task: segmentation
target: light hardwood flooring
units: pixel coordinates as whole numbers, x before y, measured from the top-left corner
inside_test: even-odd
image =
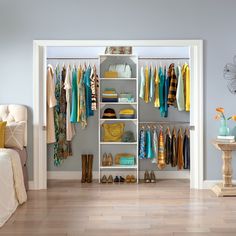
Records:
[[[129,236],[170,235],[174,236],[199,235],[236,236],[236,198],[217,198],[214,193],[208,190],[189,190],[189,182],[185,180],[162,180],[155,184],[111,184],[99,185],[98,183],[88,184],[81,184],[75,181],[50,181],[48,191],[28,191],[28,202],[19,208],[6,224],[0,230],[0,235],[25,236],[33,235],[47,236],[116,236],[120,235]]]

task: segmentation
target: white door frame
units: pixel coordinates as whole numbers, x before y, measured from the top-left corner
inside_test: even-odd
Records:
[[[45,97],[46,87],[45,83],[46,79],[46,56],[45,52],[47,46],[60,46],[64,47],[69,46],[108,46],[149,46],[172,47],[190,47],[190,54],[191,82],[191,89],[192,93],[191,100],[190,125],[194,126],[195,130],[191,132],[191,150],[193,150],[194,158],[191,159],[191,164],[190,187],[196,189],[203,189],[203,108],[203,40],[33,40],[33,80],[34,94],[33,117],[33,143],[34,147],[33,152],[34,180],[32,185],[34,189],[47,189],[47,168],[46,145],[46,104]]]

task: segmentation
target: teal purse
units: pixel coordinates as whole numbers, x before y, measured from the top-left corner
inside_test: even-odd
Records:
[[[133,157],[121,157],[120,160],[120,165],[135,165],[135,158]]]

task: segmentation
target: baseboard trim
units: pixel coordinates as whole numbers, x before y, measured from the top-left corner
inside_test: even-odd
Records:
[[[35,186],[34,181],[28,181],[28,186],[29,190],[35,190]]]
[[[48,171],[47,174],[47,179],[50,180],[80,180],[82,175],[82,172],[80,171]],[[190,177],[190,172],[188,171],[155,171],[156,178],[159,179],[189,179]],[[113,171],[104,171],[104,174],[108,175],[112,174],[113,176],[121,174],[121,171],[111,170]],[[98,179],[99,177],[99,172],[97,171],[93,171],[93,177],[94,179]],[[122,171],[122,174],[124,176],[135,172],[133,171],[125,170],[127,171]],[[143,179],[144,173],[145,171],[139,171],[139,178]],[[103,174],[103,172],[100,173]]]
[[[215,185],[222,182],[222,180],[204,180],[203,183],[203,189],[210,189]],[[236,180],[231,181],[234,183],[232,184],[236,184]]]

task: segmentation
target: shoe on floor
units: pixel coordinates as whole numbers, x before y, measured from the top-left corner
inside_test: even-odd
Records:
[[[128,175],[126,177],[126,183],[130,183],[131,181],[131,177],[132,176]]]
[[[113,179],[112,175],[109,175],[107,182],[109,183],[113,183]]]
[[[107,178],[104,174],[101,180],[101,183],[107,183]]]
[[[134,175],[131,175],[130,179],[131,183],[136,183],[136,179]]]
[[[119,183],[120,181],[119,177],[117,175],[114,180],[114,183]]]
[[[144,174],[144,179],[145,183],[150,183],[150,177],[148,171],[146,170]]]
[[[107,166],[107,156],[106,151],[103,155],[102,164],[102,166]]]
[[[120,183],[124,183],[125,181],[125,179],[121,176],[120,175],[119,181]]]
[[[151,171],[150,175],[151,183],[156,183],[156,179],[154,171]]]

